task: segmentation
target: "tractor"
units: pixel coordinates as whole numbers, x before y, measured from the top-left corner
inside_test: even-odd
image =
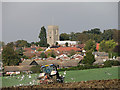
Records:
[[[64,77],[59,75],[57,68],[57,66],[53,64],[51,64],[47,65],[41,66],[42,74],[41,72],[37,78],[38,79],[38,83],[43,84],[56,83],[63,83],[64,79]]]

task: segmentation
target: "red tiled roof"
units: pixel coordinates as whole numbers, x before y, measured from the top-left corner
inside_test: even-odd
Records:
[[[47,60],[56,60],[56,59],[52,57],[48,57],[50,58],[47,58]]]
[[[96,46],[96,50],[99,51],[99,43],[97,43]]]
[[[80,51],[81,49],[74,47],[60,47],[54,50],[63,51],[72,51],[70,50]]]

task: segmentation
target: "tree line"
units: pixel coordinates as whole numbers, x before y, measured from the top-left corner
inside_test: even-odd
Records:
[[[65,33],[61,33],[60,36],[60,41],[70,40],[73,41],[79,41],[81,43],[86,43],[86,41],[91,40],[89,39],[96,41],[94,42],[99,43],[103,40],[107,41],[108,40],[113,40],[118,43],[119,42],[120,44],[120,38],[119,33],[120,35],[120,30],[112,29],[104,30],[102,33],[99,28],[94,28],[96,29],[93,29],[81,32],[82,33],[78,32],[75,32],[77,33],[72,32],[69,34]]]

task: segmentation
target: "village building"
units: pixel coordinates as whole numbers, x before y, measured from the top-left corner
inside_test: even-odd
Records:
[[[64,54],[68,54],[71,53],[69,52],[73,50],[73,51],[77,52],[81,52],[82,50],[80,48],[72,47],[59,47],[55,49],[55,50],[61,54],[63,53]]]
[[[107,60],[109,60],[109,56],[108,53],[104,52],[93,52],[92,54],[94,55],[96,62],[95,60],[94,64],[102,64]]]
[[[77,45],[79,43],[76,41],[55,41],[59,44],[58,45],[65,47],[67,45],[65,45],[67,42],[69,47],[73,47]]]
[[[17,74],[21,74],[19,73],[23,72],[29,73],[30,72],[30,68],[33,66],[24,65],[26,66],[5,66],[4,69],[4,73],[8,75]]]

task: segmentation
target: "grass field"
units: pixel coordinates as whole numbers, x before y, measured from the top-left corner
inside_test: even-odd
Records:
[[[120,67],[114,67],[110,68],[103,68],[93,69],[83,70],[79,70],[67,71],[66,75],[65,76],[65,82],[76,82],[81,81],[96,80],[100,80],[115,79],[120,79],[119,75],[120,76],[119,74],[118,76],[118,73],[120,69]],[[29,78],[29,75],[24,75],[24,79],[22,80],[21,81],[21,76],[19,75],[15,76],[11,76],[10,78],[10,76],[4,77],[2,77],[2,85],[3,87],[14,86],[26,85],[30,85],[37,84],[37,78],[35,78],[39,75],[37,74],[31,74],[31,78]],[[63,72],[58,72],[62,75],[63,75]]]

